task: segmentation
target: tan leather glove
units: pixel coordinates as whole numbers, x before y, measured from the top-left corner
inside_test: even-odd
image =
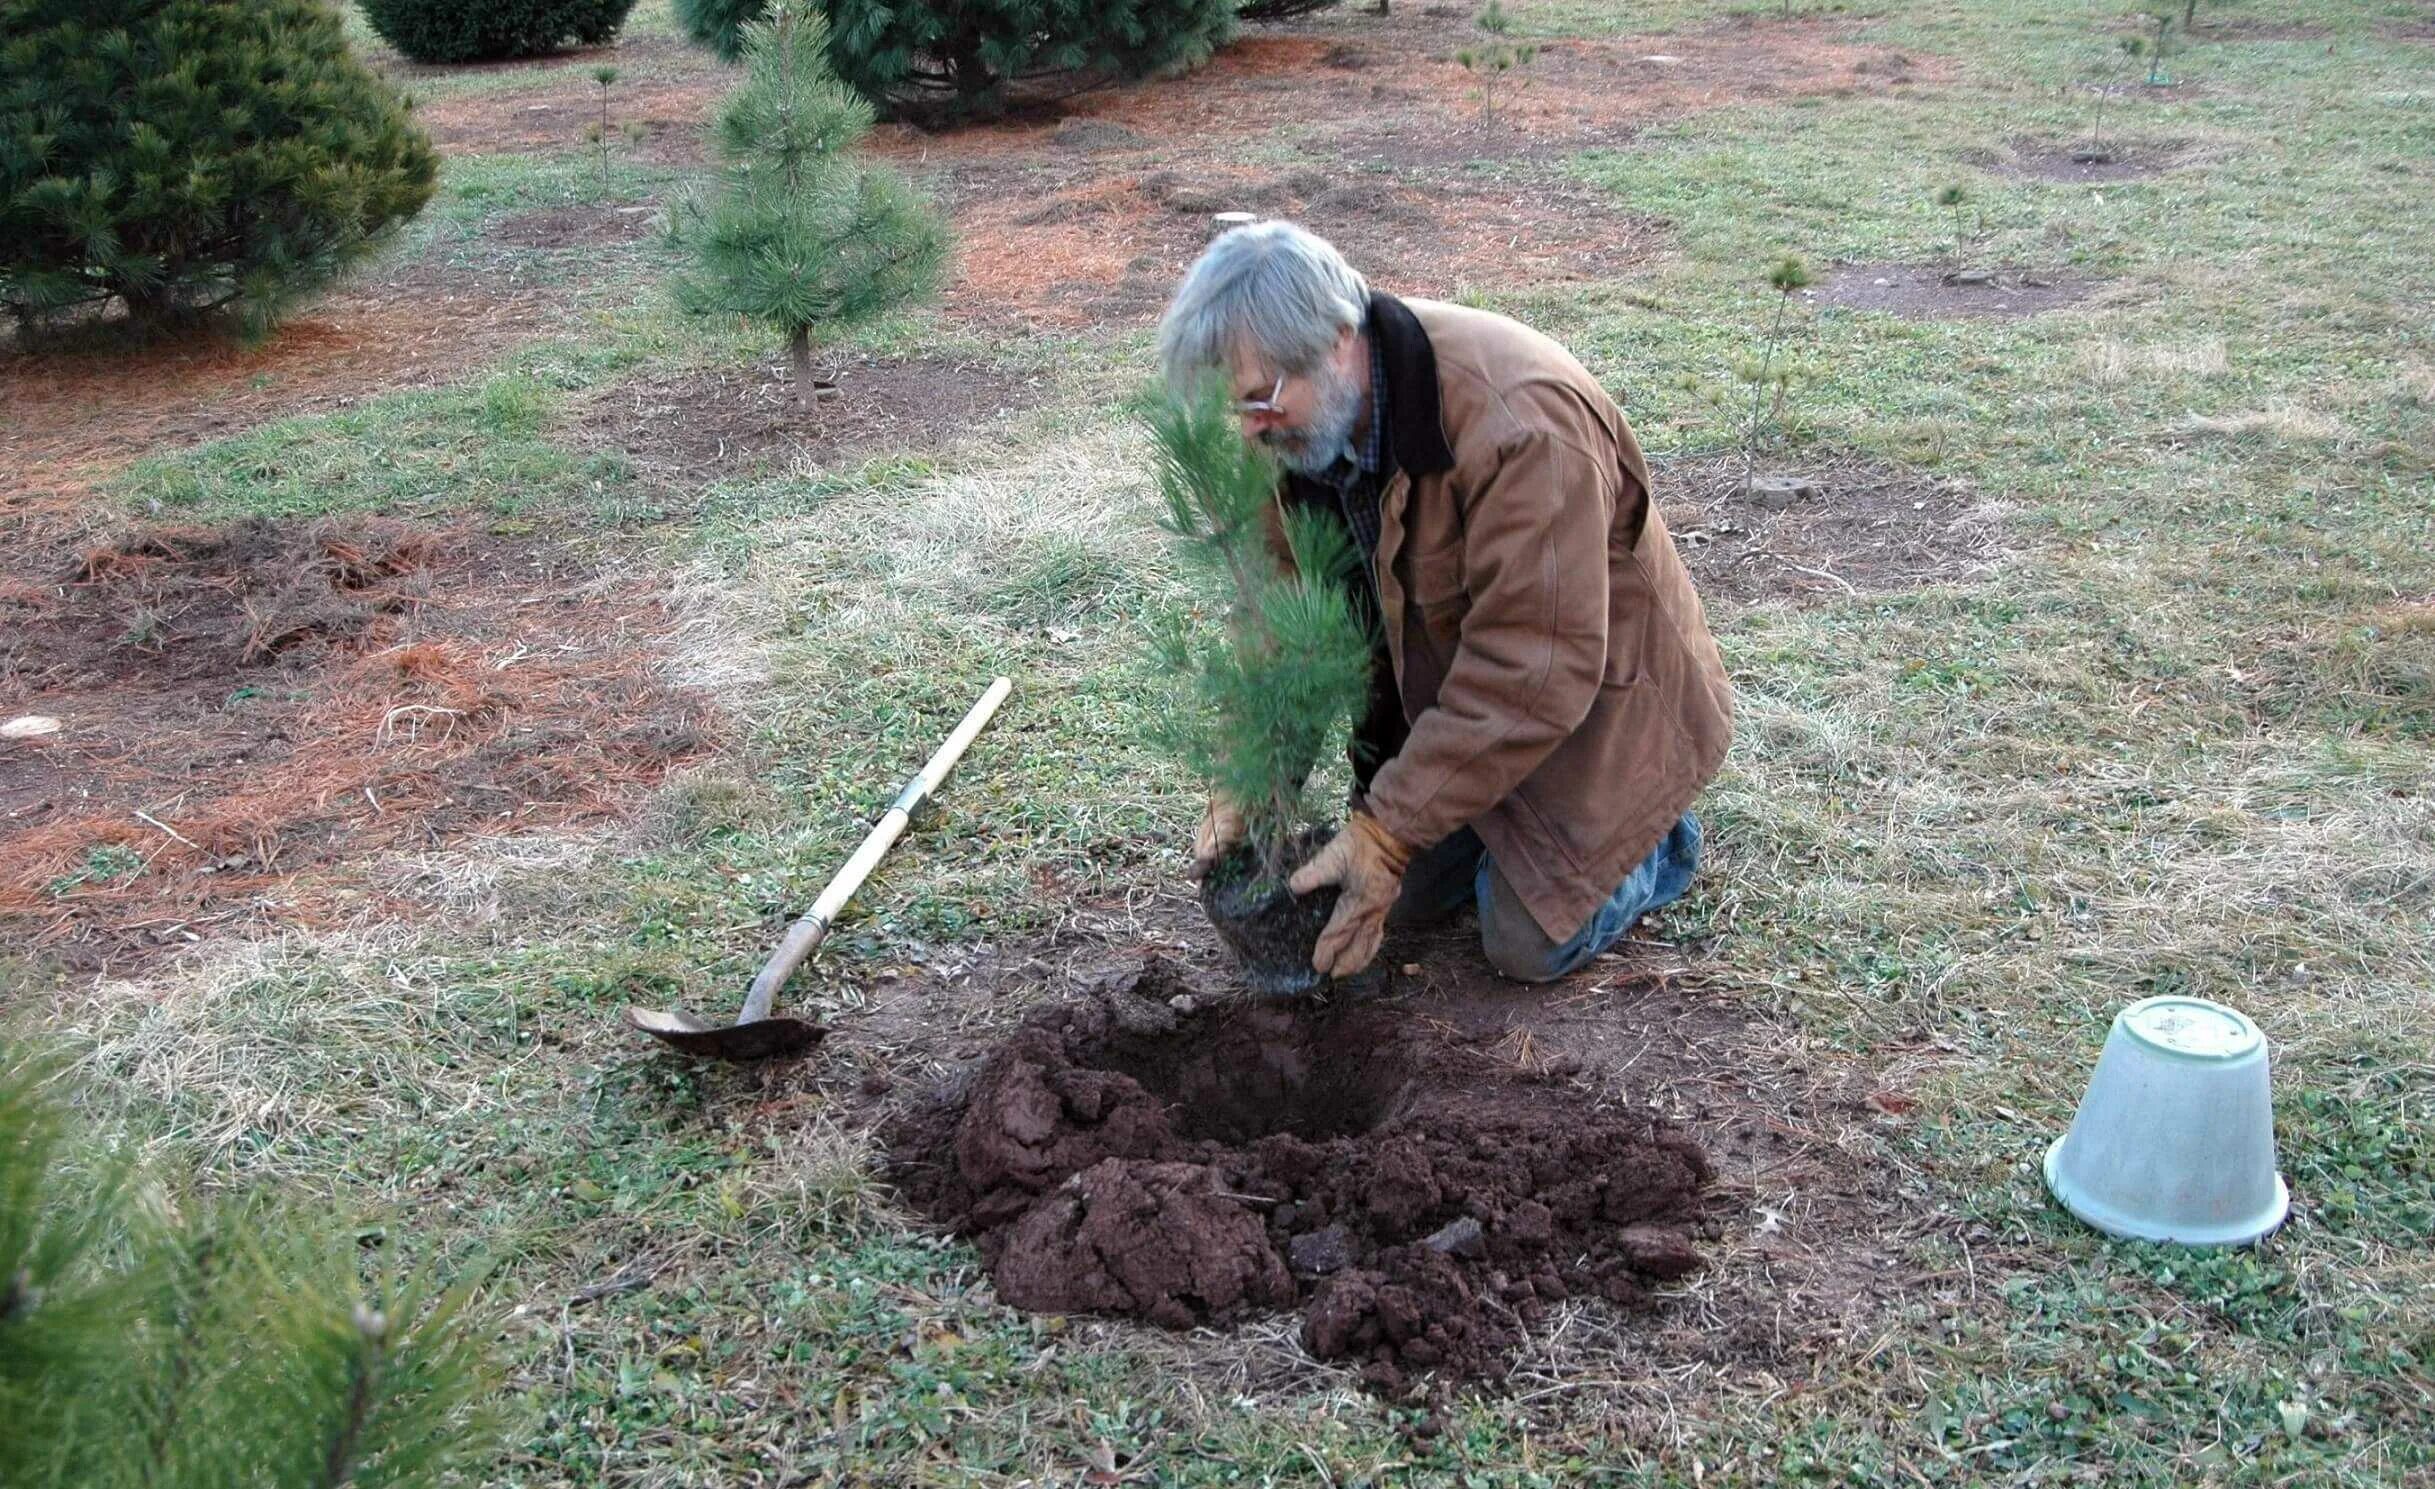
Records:
[[[1387,914],[1393,905],[1414,850],[1394,837],[1367,811],[1355,811],[1340,832],[1289,880],[1289,889],[1300,895],[1331,884],[1340,886],[1340,899],[1314,950],[1313,968],[1328,977],[1341,978],[1357,974],[1375,958],[1381,944]]]
[[[1195,879],[1205,877],[1217,860],[1248,837],[1246,820],[1237,806],[1223,794],[1212,791],[1194,840],[1192,874]]]

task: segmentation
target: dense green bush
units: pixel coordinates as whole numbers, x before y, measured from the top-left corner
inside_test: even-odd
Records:
[[[350,54],[338,16],[321,0],[0,0],[0,299],[24,325],[121,300],[137,320],[155,325],[226,311],[258,334],[287,306],[366,251],[381,233],[419,210],[432,193],[438,159],[399,95]]]
[[[827,0],[831,63],[841,77],[876,102],[897,112],[969,118],[1002,109],[1009,84],[1025,82],[1057,94],[1200,62],[1232,34],[1235,0],[944,0],[915,6],[899,0]],[[766,11],[766,0],[677,0],[677,15],[689,34],[727,59],[737,55],[740,28]]]
[[[674,12],[679,25],[694,42],[711,50],[723,61],[736,62],[742,55],[744,27],[766,16],[770,0],[674,0]]]
[[[636,0],[359,0],[372,27],[403,54],[419,62],[444,64],[544,55],[570,45],[601,45],[613,40]]]

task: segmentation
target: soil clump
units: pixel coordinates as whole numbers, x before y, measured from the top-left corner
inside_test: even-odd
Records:
[[[1552,1304],[1579,1296],[1645,1309],[1655,1288],[1703,1264],[1688,1231],[1700,1224],[1710,1165],[1700,1146],[1636,1111],[1592,1108],[1561,1067],[1530,1069],[1485,1054],[1443,1025],[1368,1004],[1238,1003],[1200,1009],[1165,964],[1153,958],[1133,985],[1035,1012],[959,1087],[896,1118],[885,1132],[894,1180],[919,1209],[975,1240],[1004,1300],[1024,1309],[1136,1317],[1170,1328],[1229,1324],[1263,1312],[1299,1309],[1303,1343],[1314,1356],[1356,1364],[1371,1389],[1400,1396],[1429,1371],[1446,1380],[1500,1375]]]
[[[2078,275],[2005,270],[1955,269],[1899,264],[1838,266],[1822,286],[1808,293],[1821,303],[1915,319],[1970,318],[2020,318],[2059,309],[2083,300],[2095,287],[2095,281]]]

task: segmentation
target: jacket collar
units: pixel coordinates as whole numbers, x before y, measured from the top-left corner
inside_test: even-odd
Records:
[[[1365,329],[1381,353],[1388,394],[1390,432],[1396,470],[1416,478],[1440,473],[1453,467],[1454,457],[1443,431],[1439,381],[1434,350],[1420,321],[1400,299],[1383,291],[1372,292]]]

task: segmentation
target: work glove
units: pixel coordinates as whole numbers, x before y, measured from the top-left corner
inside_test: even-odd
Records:
[[[1340,895],[1330,921],[1320,935],[1313,954],[1313,969],[1334,979],[1357,974],[1374,959],[1382,941],[1386,918],[1398,895],[1413,850],[1392,835],[1367,811],[1354,811],[1344,828],[1289,880],[1289,888],[1299,896],[1332,884],[1340,887]]]
[[[1198,879],[1206,876],[1218,859],[1247,838],[1247,821],[1238,807],[1222,793],[1212,791],[1194,840],[1192,877]]]

